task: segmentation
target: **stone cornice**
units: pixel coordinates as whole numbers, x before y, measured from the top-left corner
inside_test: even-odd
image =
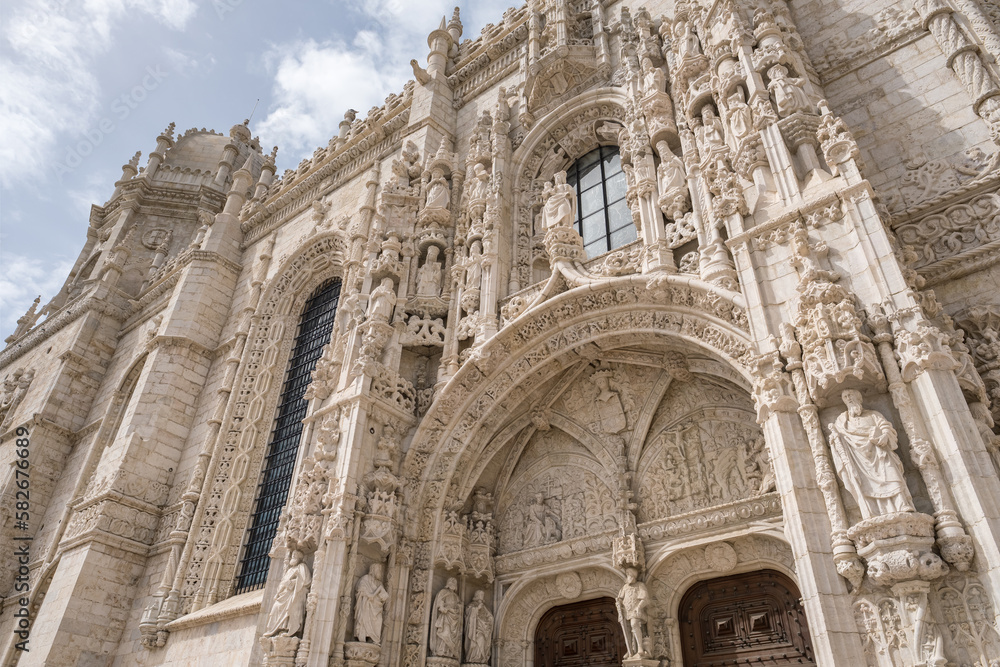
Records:
[[[107,315],[118,321],[123,321],[129,316],[129,310],[124,303],[128,296],[116,289],[105,296],[97,297],[92,292],[79,295],[18,340],[12,343],[0,353],[0,367],[10,364],[89,311]],[[110,302],[116,298],[123,302],[120,306]]]
[[[181,617],[167,624],[166,629],[173,632],[230,619],[257,613],[262,605],[264,588],[254,591],[235,596],[200,610]]]
[[[329,190],[370,167],[381,154],[395,149],[399,139],[396,135],[405,125],[409,118],[410,102],[408,97],[391,111],[391,116],[365,134],[344,144],[306,175],[296,180],[287,187],[279,187],[277,193],[240,224],[245,235],[243,247],[248,247],[287,220],[309,206],[322,195],[319,190],[329,178],[332,182],[326,185]]]

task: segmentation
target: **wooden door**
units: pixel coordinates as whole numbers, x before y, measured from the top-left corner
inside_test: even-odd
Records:
[[[705,667],[725,665],[766,665],[770,666],[815,665],[806,619],[799,600],[800,595],[794,583],[782,574],[772,571],[761,571],[700,582],[691,588],[682,599],[679,616],[685,667]]]
[[[535,667],[620,667],[626,654],[624,639],[617,617],[615,602],[612,598],[601,598],[550,609],[540,620],[535,637]]]

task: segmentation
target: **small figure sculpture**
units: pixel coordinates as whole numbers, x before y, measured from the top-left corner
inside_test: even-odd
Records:
[[[470,201],[476,201],[485,200],[488,194],[489,188],[489,180],[490,176],[484,165],[480,163],[476,163],[473,169],[473,176],[470,187]]]
[[[371,565],[367,574],[360,578],[356,587],[356,593],[354,633],[355,639],[360,642],[369,642],[380,645],[383,622],[384,606],[389,596],[382,584],[382,565],[377,563]]]
[[[379,286],[371,292],[369,307],[369,318],[374,321],[388,322],[395,304],[395,296],[394,283],[392,278],[385,277],[382,281]]]
[[[302,551],[294,550],[291,555],[288,567],[282,577],[267,622],[267,628],[263,635],[264,637],[283,636],[293,636],[299,633],[303,626],[306,604],[306,599],[311,578],[310,570],[303,560]]]
[[[479,289],[481,285],[482,271],[482,252],[481,243],[478,239],[472,242],[466,270],[466,279],[465,284],[466,290],[472,290]]]
[[[789,77],[787,68],[780,64],[772,66],[768,71],[769,83],[768,88],[773,96],[778,115],[783,118],[798,112],[813,112],[813,107],[802,88],[802,79]]]
[[[424,297],[435,297],[440,296],[442,275],[442,263],[437,259],[441,249],[436,245],[429,245],[427,252],[427,256],[425,262],[418,271],[417,280],[417,295]]]
[[[702,109],[703,141],[704,147],[708,149],[719,146],[725,145],[724,131],[722,123],[711,105],[705,105]]]
[[[626,582],[621,589],[616,600],[619,621],[625,634],[629,657],[648,657],[649,653],[645,646],[645,638],[642,625],[647,622],[648,592],[646,585],[637,581],[638,575],[637,569],[629,566],[626,570]]]
[[[650,58],[644,57],[642,61],[641,68],[643,76],[643,91],[644,95],[648,95],[660,92],[664,92],[665,86],[665,74],[662,68],[655,67]]]
[[[565,170],[554,174],[554,184],[546,183],[543,190],[544,207],[543,212],[544,226],[546,230],[558,227],[572,227],[576,217],[576,194],[573,187],[567,184],[567,176]]]
[[[462,604],[457,593],[457,580],[453,577],[448,579],[445,587],[436,595],[433,606],[431,621],[431,633],[429,647],[433,656],[451,658],[458,660],[460,656],[461,642]]]
[[[742,89],[737,87],[736,91],[728,98],[728,105],[729,125],[733,136],[738,139],[742,139],[750,134],[753,128],[751,111],[744,99],[744,95]]]
[[[829,426],[833,457],[837,472],[847,489],[856,500],[864,519],[890,513],[915,511],[904,479],[902,465],[894,451],[897,447],[897,433],[888,420],[879,412],[864,409],[860,392],[856,390],[844,390],[841,395],[847,409]]]
[[[693,26],[687,21],[682,21],[678,28],[677,32],[679,36],[680,51],[680,55],[682,59],[689,56],[701,55],[701,50],[699,38],[694,31]]]
[[[473,599],[466,611],[465,620],[465,662],[472,664],[488,664],[490,659],[494,620],[494,616],[486,607],[484,603],[484,592],[479,590],[474,593]]]
[[[542,493],[536,493],[527,510],[523,543],[524,548],[529,548],[560,540],[561,528],[560,523],[554,512],[547,504]]]
[[[429,184],[425,207],[442,209],[447,208],[450,200],[450,194],[447,182],[441,169],[434,169],[432,173],[432,177]]]
[[[682,160],[670,150],[666,141],[661,141],[656,144],[661,160],[658,170],[658,178],[660,193],[668,193],[680,188],[686,189],[686,176]]]

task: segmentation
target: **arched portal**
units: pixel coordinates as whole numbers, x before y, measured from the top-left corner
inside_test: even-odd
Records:
[[[618,667],[626,654],[624,638],[618,623],[615,602],[610,596],[556,607],[548,611],[539,622],[535,635],[535,652],[534,667]]]
[[[699,582],[687,592],[681,602],[679,616],[684,666],[689,667],[729,664],[815,665],[806,618],[799,599],[800,594],[794,582],[781,573],[769,569]]]

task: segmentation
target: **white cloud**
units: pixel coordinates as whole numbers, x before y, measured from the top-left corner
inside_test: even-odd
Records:
[[[30,0],[11,14],[2,31],[2,37],[11,48],[0,59],[0,76],[5,83],[0,89],[0,133],[6,138],[0,145],[0,183],[5,187],[42,176],[47,166],[53,163],[58,141],[72,138],[89,129],[99,110],[100,86],[94,68],[97,57],[111,49],[115,27],[131,12],[146,13],[172,29],[182,29],[198,10],[193,0],[87,0],[83,2]]]
[[[0,277],[0,339],[5,338],[13,332],[17,323],[17,319],[23,315],[37,296],[42,295],[41,307],[61,288],[73,265],[73,260],[54,258],[44,260],[7,252],[0,252],[0,266],[5,267]]]
[[[370,107],[381,105],[388,94],[401,92],[404,83],[413,76],[409,63],[415,57],[422,65],[426,63],[428,34],[439,26],[442,17],[451,20],[455,0],[351,0],[350,6],[371,21],[351,36],[341,34],[340,39],[318,43],[313,40],[301,40],[273,46],[264,56],[265,66],[274,73],[274,101],[271,111],[255,128],[255,133],[263,137],[266,144],[277,144],[293,164],[319,146],[324,146],[337,132],[345,110],[354,107],[362,118]],[[482,23],[470,24],[466,18],[466,36],[475,38],[485,21],[500,22],[504,10],[511,4],[506,0],[464,2]]]
[[[278,106],[256,127],[256,132],[267,138],[267,143],[276,143],[284,150],[296,154],[326,143],[336,130],[346,110],[351,106],[363,113],[372,106],[379,105],[393,88],[401,88],[405,80],[398,70],[377,62],[376,47],[381,45],[372,33],[366,33],[361,41],[350,47],[342,43],[318,43],[312,40],[299,41],[273,48],[265,56],[275,72],[275,98]]]

